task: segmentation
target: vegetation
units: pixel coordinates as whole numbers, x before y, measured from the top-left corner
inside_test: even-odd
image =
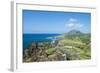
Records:
[[[33,44],[29,47],[27,52],[25,51],[27,53],[24,53],[23,60],[23,62],[33,62],[37,61],[35,62],[40,61],[38,62],[43,61],[53,61],[68,60],[84,60],[91,59],[91,38],[90,33],[86,34],[79,31],[74,30],[72,31],[71,31],[62,35],[56,38],[60,38],[61,39],[57,42],[55,42],[52,46],[52,42],[42,42],[42,44],[40,43],[42,45],[38,45],[37,49],[36,50],[35,43],[31,43]],[[58,45],[55,45],[56,44]]]

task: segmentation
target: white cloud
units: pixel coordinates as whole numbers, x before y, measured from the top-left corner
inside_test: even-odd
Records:
[[[83,25],[79,22],[80,21],[74,18],[70,18],[65,25],[67,28],[72,29],[79,29],[83,27]]]
[[[69,27],[72,27],[76,24],[70,23],[66,25]]]
[[[72,22],[77,22],[77,19],[73,18],[70,18],[69,21]]]

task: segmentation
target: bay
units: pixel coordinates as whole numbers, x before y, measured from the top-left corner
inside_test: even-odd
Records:
[[[23,34],[23,49],[25,49],[29,47],[32,42],[36,43],[41,42],[50,42],[54,39],[58,39],[54,37],[58,36],[62,34]]]

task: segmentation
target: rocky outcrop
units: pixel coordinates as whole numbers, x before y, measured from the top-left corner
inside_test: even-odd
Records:
[[[66,54],[63,54],[65,53],[60,50],[62,49],[56,48],[56,45],[54,48],[54,44],[52,48],[52,45],[50,43],[46,42],[43,43],[32,43],[29,48],[24,51],[23,58],[23,62],[35,62],[48,61],[56,61],[65,60],[66,58],[65,59],[66,55],[65,57]],[[51,50],[48,49],[49,47],[50,49]]]
[[[65,36],[65,38],[62,38],[62,40],[58,41],[51,43],[53,42],[40,42],[36,43],[36,42],[31,43],[31,44],[28,48],[23,51],[23,62],[36,62],[51,61],[57,61],[72,60],[77,60],[90,59],[91,57],[91,53],[90,44],[87,45],[85,42],[85,45],[83,41],[82,43],[82,39],[80,42],[80,40],[75,38],[71,39],[68,38],[68,40]]]

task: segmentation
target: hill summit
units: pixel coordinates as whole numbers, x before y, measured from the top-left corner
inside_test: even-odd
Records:
[[[83,33],[81,31],[77,30],[72,30],[68,32],[67,35],[82,35]]]

